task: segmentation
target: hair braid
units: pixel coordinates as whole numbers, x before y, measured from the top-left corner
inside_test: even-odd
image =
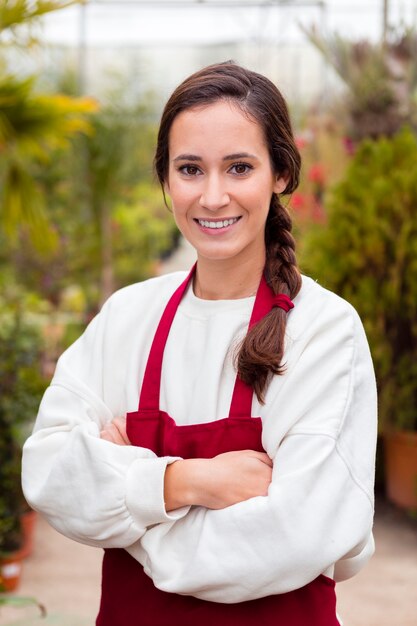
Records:
[[[249,331],[241,345],[237,358],[237,368],[240,378],[254,389],[259,401],[263,403],[266,388],[272,376],[283,374],[286,366],[282,363],[287,313],[279,308],[275,307]],[[297,265],[295,254],[295,243],[292,233],[292,220],[287,210],[281,203],[276,194],[272,198],[265,233],[266,253],[265,278],[275,294],[284,293],[292,299],[297,295],[301,286],[301,278]]]

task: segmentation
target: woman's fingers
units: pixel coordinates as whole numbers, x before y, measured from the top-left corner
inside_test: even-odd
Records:
[[[130,445],[130,442],[127,436],[126,431],[126,418],[122,417],[116,417],[110,422],[106,423],[100,433],[100,438],[115,443],[119,445]]]
[[[125,445],[130,445],[130,442],[127,436],[126,429],[126,417],[117,417],[113,419],[112,424],[114,425],[118,432],[120,437],[124,444]]]
[[[111,432],[110,429],[103,429],[100,433],[100,438],[114,443],[113,437]]]

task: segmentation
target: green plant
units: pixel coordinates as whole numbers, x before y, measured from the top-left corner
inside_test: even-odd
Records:
[[[353,41],[336,34],[324,36],[314,27],[304,31],[311,43],[316,47],[346,86],[347,90],[343,99],[343,110],[347,116],[347,123],[351,137],[356,140],[394,135],[406,123],[416,126],[417,120],[417,103],[416,99],[417,77],[416,65],[417,55],[417,34],[415,30],[402,27],[397,30],[390,30],[388,38],[384,45],[367,41]]]
[[[0,233],[0,268],[12,264],[16,281],[31,290],[35,290],[61,310],[65,310],[66,290],[76,288],[82,291],[86,307],[92,311],[116,289],[128,283],[147,278],[154,273],[159,258],[174,248],[178,232],[171,214],[164,205],[160,187],[153,182],[151,170],[155,133],[147,103],[140,101],[134,105],[123,104],[121,100],[116,104],[108,104],[90,118],[94,134],[78,138],[68,152],[57,151],[50,167],[43,169],[39,177],[48,197],[48,214],[60,243],[52,256],[40,255],[27,238],[20,237],[18,246],[12,246]]]
[[[79,132],[87,132],[89,128],[86,116],[97,108],[94,102],[85,98],[76,100],[63,95],[40,95],[36,93],[34,78],[18,78],[12,75],[0,74],[0,150],[3,154],[0,170],[0,195],[1,223],[7,235],[12,238],[16,236],[20,226],[24,223],[30,236],[40,249],[53,248],[56,242],[46,217],[44,192],[37,175],[37,170],[49,162],[53,152],[58,147],[65,148],[70,146],[69,139]]]
[[[39,610],[41,618],[46,616],[46,610],[44,606],[38,602],[35,598],[29,597],[16,596],[7,594],[0,593],[0,606],[10,606],[18,608],[24,608],[30,606],[36,606]]]
[[[20,516],[27,507],[21,488],[21,444],[27,433],[25,429],[30,427],[46,384],[40,373],[41,338],[39,332],[35,327],[24,320],[20,307],[9,302],[0,301],[0,457],[2,461],[0,467],[0,554],[11,552],[18,549],[22,542],[20,523]]]
[[[113,218],[114,264],[115,274],[120,284],[126,284],[140,280],[144,280],[154,274],[155,263],[161,258],[168,255],[177,246],[179,233],[172,215],[163,204],[160,186],[143,181],[132,190],[132,195],[128,202],[118,204],[115,208]]]
[[[391,139],[384,138],[374,142],[367,140],[360,146],[349,167],[345,179],[332,190],[327,203],[328,223],[314,229],[304,240],[302,263],[303,270],[351,302],[358,311],[363,321],[371,347],[378,382],[380,403],[380,422],[383,428],[396,428],[417,430],[417,140],[410,129],[404,129]]]
[[[0,0],[0,152],[2,156],[0,163],[0,225],[10,239],[15,239],[23,226],[39,250],[50,251],[57,247],[57,239],[47,217],[45,193],[39,179],[38,171],[51,161],[54,152],[58,146],[63,150],[70,148],[70,141],[76,134],[90,132],[88,117],[98,107],[93,100],[85,98],[76,99],[60,94],[41,94],[36,91],[35,77],[19,77],[8,69],[8,50],[14,46],[30,46],[35,40],[31,35],[31,30],[43,15],[76,4],[80,0],[70,0],[62,2],[50,0]],[[23,38],[19,37],[23,29]]]

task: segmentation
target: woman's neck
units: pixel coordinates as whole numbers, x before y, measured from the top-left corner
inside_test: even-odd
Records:
[[[246,262],[238,262],[234,259],[221,261],[199,258],[198,260],[196,273],[194,279],[194,292],[197,297],[209,300],[236,299],[252,296],[256,294],[263,271],[265,260],[256,262],[252,259]]]

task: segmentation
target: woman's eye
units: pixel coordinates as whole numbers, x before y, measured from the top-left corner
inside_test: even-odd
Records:
[[[188,176],[194,176],[198,174],[200,169],[196,166],[192,165],[184,165],[179,168],[180,172]]]
[[[247,174],[253,167],[250,165],[246,163],[235,163],[231,168],[232,173],[239,175]]]

